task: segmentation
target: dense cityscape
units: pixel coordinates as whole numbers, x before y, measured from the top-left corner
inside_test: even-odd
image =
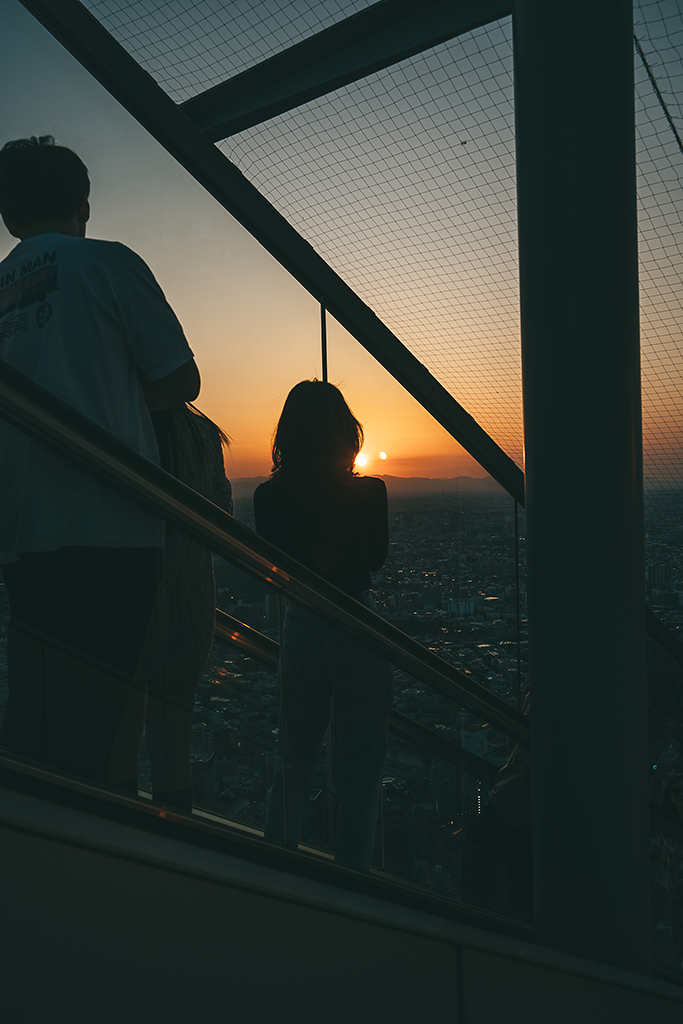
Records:
[[[502,492],[465,492],[460,495],[398,496],[390,500],[390,550],[386,565],[373,576],[378,612],[449,662],[508,701],[516,703],[525,685],[523,650],[525,622],[523,591],[518,608],[514,502]],[[212,662],[200,681],[196,708],[195,745],[196,800],[227,817],[258,828],[263,823],[266,794],[276,746],[278,698],[275,675],[253,660],[216,643]],[[452,890],[461,852],[462,832],[484,799],[482,781],[451,764],[431,758],[405,740],[392,735],[385,769],[383,826],[376,857],[389,870]],[[510,742],[481,721],[398,669],[395,708],[496,766],[506,763]],[[216,573],[219,607],[277,640],[276,599],[263,586],[217,558]],[[314,785],[305,836],[309,844],[330,851],[334,817],[324,751]],[[234,513],[247,525],[253,526],[250,500],[239,499]]]
[[[385,566],[374,575],[374,592],[380,614],[512,705],[519,706],[527,687],[524,515],[502,491],[462,487],[460,493],[400,494],[390,497],[390,550]],[[262,829],[277,740],[279,698],[274,670],[218,640],[198,684],[193,720],[192,756],[194,804],[206,813],[223,816],[248,828]],[[388,871],[456,893],[465,829],[487,798],[487,786],[475,773],[431,756],[401,737],[392,733],[384,775],[382,811],[375,863]],[[674,633],[683,628],[683,553],[678,494],[649,492],[647,507],[647,600]],[[394,708],[497,768],[505,763],[512,743],[488,725],[398,669]],[[652,774],[652,795],[657,799],[670,772],[683,769],[683,692],[680,669],[650,641],[649,659]],[[216,557],[215,570],[219,607],[277,641],[277,600],[273,591]],[[329,852],[333,849],[334,819],[333,787],[327,776],[327,757],[324,749],[313,786],[304,833],[305,844]],[[0,612],[3,624],[0,706],[7,700],[5,649],[8,612],[4,588],[0,586]],[[236,501],[235,516],[253,528],[251,500],[243,496]],[[150,791],[150,758],[142,741],[139,785]],[[595,580],[587,589],[587,600],[600,592]]]

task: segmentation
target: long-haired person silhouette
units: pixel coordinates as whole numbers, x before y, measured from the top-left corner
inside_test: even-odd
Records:
[[[210,656],[216,616],[216,592],[211,551],[168,523],[166,527],[163,569],[136,671],[137,686],[131,692],[126,714],[141,723],[137,731],[123,730],[128,742],[120,742],[115,751],[119,764],[128,766],[128,775],[121,769],[124,778],[136,773],[143,718],[150,762],[153,797],[158,801],[189,811],[192,807],[191,736],[193,707],[198,679]],[[225,475],[223,447],[229,447],[229,436],[192,404],[185,403],[151,414],[162,468],[232,515],[232,488]]]
[[[286,828],[288,845],[297,846],[314,776],[331,712],[334,706],[337,815],[335,862],[359,870],[369,870],[372,861],[382,769],[386,752],[389,714],[393,697],[393,670],[391,665],[310,612],[290,603],[285,612],[280,672],[283,698],[279,731],[280,745],[267,807],[265,836],[276,841],[284,841],[283,776],[286,780]],[[362,425],[355,419],[338,388],[328,383],[315,380],[298,383],[287,397],[274,438],[272,478],[258,487],[254,496],[256,529],[261,535],[347,593],[373,609],[370,572],[385,563],[388,547],[387,489],[380,479],[355,475],[354,464],[363,441]]]

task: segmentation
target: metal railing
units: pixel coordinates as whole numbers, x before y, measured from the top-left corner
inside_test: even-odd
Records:
[[[391,729],[423,750],[432,757],[448,762],[468,771],[483,782],[492,783],[499,768],[447,738],[439,735],[427,727],[392,708],[390,719]],[[277,642],[217,608],[216,613],[216,636],[243,653],[256,658],[271,669],[277,669],[279,662],[279,646]],[[683,822],[676,819],[654,802],[650,801],[650,814],[651,826],[669,834],[683,846]],[[672,637],[674,644],[681,645]]]
[[[351,635],[396,666],[417,677],[440,694],[485,719],[502,732],[520,742],[529,744],[529,724],[522,714],[418,642],[238,522],[226,512],[153,464],[4,362],[0,361],[0,417],[14,426],[223,557],[270,586],[287,598]]]
[[[416,641],[259,537],[212,503],[151,463],[0,360],[0,417],[57,453],[181,530],[283,594],[349,633],[410,674],[415,675],[443,696],[480,715],[514,740],[529,744],[528,719]],[[452,763],[490,784],[498,768],[394,709],[391,716],[391,729],[426,752],[430,756]],[[279,644],[217,608],[215,635],[274,668],[279,661]],[[648,628],[653,638],[681,664],[681,644],[652,613],[648,611]],[[650,804],[650,824],[683,842],[683,827],[654,804]]]
[[[444,736],[439,735],[393,707],[390,714],[390,726],[392,730],[420,747],[434,757],[451,763],[473,774],[483,781],[492,782],[499,768]],[[272,670],[276,670],[279,664],[279,643],[218,608],[216,608],[216,637],[233,646],[243,654],[256,658]]]
[[[528,743],[529,723],[521,714],[420,644],[253,533],[215,505],[152,464],[0,360],[0,417],[54,452],[73,463],[269,585],[359,639],[399,667],[416,676],[447,699],[480,715],[514,740]],[[418,748],[420,753],[456,766],[490,786],[498,768],[472,752],[392,708],[389,726],[394,734]],[[280,644],[220,609],[216,609],[215,636],[275,670],[279,663]],[[239,822],[221,814],[209,816],[217,823],[222,820],[229,829],[239,827]]]

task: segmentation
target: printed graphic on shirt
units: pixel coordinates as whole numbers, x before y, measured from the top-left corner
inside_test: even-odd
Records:
[[[0,278],[0,340],[5,340],[18,331],[28,330],[28,315],[17,312],[37,303],[42,303],[36,315],[36,321],[39,327],[43,327],[52,314],[52,306],[46,301],[49,294],[59,289],[58,265],[56,263],[56,251],[37,256],[21,266],[17,279],[17,270],[7,270]]]
[[[11,314],[5,319],[0,322],[0,342],[7,340],[16,333],[29,330],[29,318],[27,312],[19,312]]]
[[[52,315],[53,310],[52,306],[48,301],[41,304],[36,312],[36,323],[39,328],[43,328]]]

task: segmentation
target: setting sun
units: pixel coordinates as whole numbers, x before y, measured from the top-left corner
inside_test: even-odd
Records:
[[[355,460],[355,466],[364,466],[367,464],[368,460],[367,456],[359,452]]]

